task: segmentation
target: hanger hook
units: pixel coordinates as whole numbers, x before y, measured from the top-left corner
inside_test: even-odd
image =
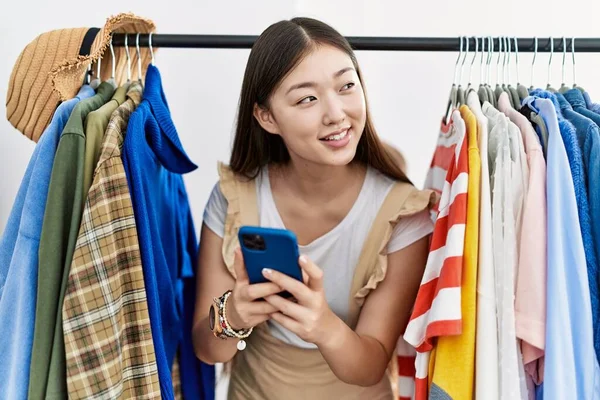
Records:
[[[505,83],[505,74],[506,54],[506,48],[505,43],[504,36],[500,36],[499,39],[501,41],[501,45],[500,50],[502,59],[501,70],[501,83]]]
[[[488,36],[488,55],[486,73],[486,83],[488,83],[489,85],[491,73],[490,72],[493,55],[495,49],[494,44],[494,40],[492,36]]]
[[[111,54],[111,79],[115,80],[116,60],[113,44],[113,38],[112,33],[110,38],[109,45],[109,46]]]
[[[511,49],[511,43],[508,37],[506,36],[504,37],[505,41],[505,47],[507,55],[506,72],[507,84],[510,85],[511,80],[510,69]]]
[[[151,32],[149,35],[149,46],[151,54],[151,64],[154,65],[155,65],[155,60],[152,43],[152,37],[153,33]]]
[[[461,85],[462,79],[463,68],[465,63],[466,58],[468,57],[469,51],[469,39],[466,35],[465,37],[466,47],[466,51],[463,58],[460,69],[459,78],[458,84]]]
[[[485,45],[485,38],[483,37],[481,37],[481,41],[482,47],[480,63],[480,84],[483,84],[484,82],[484,70],[483,61],[484,53],[486,52]],[[475,39],[478,40],[480,39]]]
[[[131,63],[130,54],[128,46],[128,34],[125,34],[125,46],[127,62],[127,82],[130,82],[131,80]]]
[[[463,48],[463,38],[461,35],[460,37],[459,54],[456,60],[455,65],[453,82],[453,86],[457,84],[457,79],[458,65],[460,60],[462,56]]]
[[[562,81],[561,83],[563,87],[565,84],[565,69],[566,49],[566,39],[563,35],[562,40],[563,53],[562,62],[562,68],[561,72],[562,74]]]
[[[500,61],[501,57],[503,54],[503,44],[502,37],[498,37],[499,50],[498,52],[497,65],[496,84],[498,85],[500,82]]]
[[[534,53],[531,66],[531,78],[530,83],[531,81],[531,86],[529,87],[533,88],[534,67],[538,51],[538,38],[536,37],[534,37]]]
[[[503,36],[505,60],[506,61],[503,66],[503,78],[505,83],[508,84],[510,83],[510,74],[508,70],[509,70],[510,64],[510,50],[508,38],[507,36]]]
[[[547,87],[550,87],[551,75],[551,66],[554,50],[554,41],[553,37],[550,37],[550,55],[548,65],[548,70],[547,77],[548,75],[547,83]]]
[[[89,64],[86,71],[85,83],[89,85],[90,83],[90,77],[92,69],[91,64],[90,62],[90,66]]]
[[[519,73],[519,60],[518,45],[518,41],[517,37],[514,37],[515,55],[516,64],[516,68],[517,84],[521,83],[520,82]]]
[[[475,52],[470,65],[469,70],[469,79],[468,83],[470,86],[472,79],[471,80],[472,75],[472,70],[475,60],[476,59],[479,52],[479,47],[477,37],[473,37],[475,41]]]
[[[142,82],[142,69],[141,56],[139,42],[140,33],[137,33],[136,38],[136,50],[137,56],[138,76],[138,81]]]
[[[506,36],[506,45],[508,50],[507,61],[507,70],[508,84],[512,83],[511,82],[511,73],[510,68],[511,70],[511,64],[512,50],[513,50],[512,46],[512,42],[510,38],[511,37]]]
[[[101,79],[101,70],[102,54],[100,54],[97,60],[97,79]]]
[[[576,76],[575,65],[576,67],[575,60],[575,38],[574,36],[571,40],[571,50],[572,54],[573,72],[573,87],[575,87],[577,86],[576,81]]]

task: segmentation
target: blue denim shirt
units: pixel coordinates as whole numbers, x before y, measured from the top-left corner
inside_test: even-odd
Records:
[[[96,92],[88,85],[84,85],[75,98],[65,101],[58,106],[50,123],[45,130],[35,148],[22,181],[4,232],[0,238],[0,393],[2,398],[13,399],[27,399],[30,376],[30,367],[35,323],[38,275],[38,252],[52,169],[56,152],[61,134],[75,106],[82,100],[93,96]]]
[[[588,92],[583,92],[582,94],[586,104],[586,108],[589,110],[594,112],[600,114],[600,104],[596,103],[593,103]]]

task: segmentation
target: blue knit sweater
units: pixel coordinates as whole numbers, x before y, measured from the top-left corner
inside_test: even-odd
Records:
[[[153,337],[158,368],[162,399],[173,399],[173,383],[171,377],[171,369],[175,355],[179,351],[183,398],[211,400],[214,396],[214,368],[201,363],[195,356],[192,345],[191,332],[195,291],[195,264],[197,249],[197,240],[182,174],[194,171],[198,167],[188,158],[178,137],[163,90],[159,70],[150,64],[147,73],[143,100],[129,120],[123,151],[123,161],[129,184],[137,227]]]

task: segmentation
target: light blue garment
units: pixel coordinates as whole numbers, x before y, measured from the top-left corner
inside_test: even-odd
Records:
[[[90,86],[84,85],[77,96],[59,105],[51,122],[44,132],[37,144],[26,171],[8,221],[7,226],[0,241],[0,392],[3,399],[26,399],[28,390],[30,365],[35,319],[38,266],[38,250],[51,173],[55,154],[62,131],[75,105],[81,100],[92,96],[95,92]]]
[[[529,97],[523,101],[544,118],[549,134],[547,165],[547,224],[548,246],[546,338],[544,380],[542,391],[544,399],[600,399],[600,369],[594,352],[592,316],[585,255],[579,220],[574,178],[583,173],[581,166],[570,162],[566,148],[577,148],[577,143],[570,125],[562,117],[551,100],[534,97]]]
[[[600,104],[596,103],[593,103],[588,92],[583,92],[583,96],[586,104],[586,108],[591,111],[596,112],[594,113],[600,114]]]

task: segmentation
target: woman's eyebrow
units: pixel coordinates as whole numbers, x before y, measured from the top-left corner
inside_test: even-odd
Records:
[[[304,82],[293,85],[287,90],[286,95],[288,94],[294,90],[306,88],[311,88],[316,86],[316,82]],[[336,72],[333,76],[336,78],[340,76],[349,71],[354,70],[354,68],[352,67],[346,67]]]

